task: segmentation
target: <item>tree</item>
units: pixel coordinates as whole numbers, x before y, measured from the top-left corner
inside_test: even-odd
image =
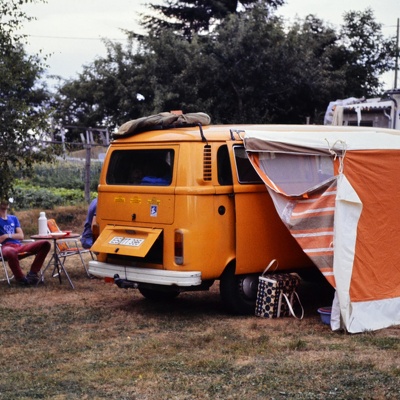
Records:
[[[0,193],[3,197],[11,194],[14,182],[13,168],[17,168],[27,174],[32,172],[33,163],[49,159],[49,153],[41,145],[39,132],[43,131],[47,125],[46,118],[47,114],[44,110],[48,97],[45,86],[39,84],[38,80],[44,68],[42,63],[37,56],[28,56],[25,52],[23,46],[24,37],[15,33],[22,22],[31,19],[18,7],[29,0],[0,0],[0,145],[1,149],[0,156]]]
[[[287,91],[286,80],[279,77],[285,69],[281,67],[282,58],[281,53],[282,47],[285,42],[285,34],[282,22],[277,18],[271,18],[266,10],[260,7],[249,10],[246,14],[238,15],[232,15],[219,25],[215,32],[215,37],[208,42],[207,48],[208,60],[204,60],[204,84],[202,92],[204,100],[211,94],[212,103],[210,109],[214,119],[219,122],[248,123],[246,122],[265,123],[272,121],[274,109],[279,103],[278,99],[281,94]],[[208,95],[204,93],[206,88],[209,88]]]
[[[146,115],[179,108],[187,112],[205,111],[212,115],[214,122],[253,122],[257,123],[280,122],[304,122],[307,116],[313,116],[320,101],[324,107],[330,99],[329,94],[335,86],[332,78],[334,74],[327,56],[337,37],[333,31],[324,27],[322,22],[310,19],[302,26],[296,25],[287,34],[281,20],[270,16],[265,7],[254,7],[245,13],[229,15],[211,35],[194,35],[190,42],[169,30],[142,38],[140,48],[133,52],[132,48],[125,50],[119,45],[108,43],[108,57],[96,60],[91,66],[86,67],[77,81],[73,81],[60,88],[60,103],[55,107],[60,113],[71,117],[68,122],[64,116],[64,124],[82,124],[92,126],[101,123],[114,127],[128,120]]]
[[[84,128],[106,127],[110,129],[120,125],[127,120],[137,118],[150,111],[145,109],[147,104],[152,104],[152,96],[149,90],[149,76],[145,70],[142,52],[139,48],[134,47],[132,38],[124,49],[120,43],[114,43],[110,41],[104,41],[107,49],[107,57],[99,58],[92,63],[83,67],[83,72],[78,75],[78,79],[67,81],[61,84],[53,100],[53,119],[58,127],[64,126],[81,127],[77,129],[70,127],[67,142],[81,141],[79,135]]]
[[[154,35],[159,36],[164,29],[172,30],[190,40],[194,33],[202,33],[209,32],[212,26],[222,21],[230,15],[238,12],[240,8],[245,10],[260,4],[260,0],[166,0],[166,5],[148,4],[149,9],[154,11],[156,15],[151,14],[143,16],[142,25],[150,32]],[[265,8],[275,9],[280,5],[284,4],[285,0],[263,0],[261,2]]]
[[[64,113],[64,121],[67,115],[72,115],[74,122],[83,122],[88,126],[103,124],[113,128],[128,120],[160,112],[180,109],[186,112],[207,112],[215,123],[305,123],[309,116],[312,123],[320,123],[330,100],[354,95],[350,90],[354,86],[360,85],[375,72],[373,67],[367,75],[351,75],[350,70],[353,53],[342,44],[343,36],[313,15],[286,27],[282,20],[273,15],[261,4],[242,12],[230,14],[207,34],[194,34],[190,41],[172,29],[141,37],[138,46],[125,49],[119,44],[108,43],[108,56],[86,67],[78,80],[67,83],[60,91],[63,96],[57,109]],[[382,39],[376,41],[376,48],[380,46]]]
[[[337,65],[336,60],[341,52],[337,45],[338,35],[331,27],[325,25],[323,21],[313,15],[309,15],[304,20],[294,23],[289,29],[281,52],[282,62],[281,67],[284,71],[280,79],[284,80],[286,89],[280,96],[277,107],[273,112],[273,122],[283,123],[286,121],[290,123],[305,123],[308,117],[314,123],[319,121],[319,116],[326,109],[326,105],[332,98],[338,98],[342,96],[345,85],[345,79],[340,69],[341,65]]]
[[[382,85],[379,81],[379,76],[388,71],[393,70],[396,45],[394,38],[385,39],[382,33],[382,24],[376,22],[372,9],[368,8],[364,11],[353,11],[349,12],[344,15],[344,24],[341,29],[340,36],[341,43],[343,47],[344,63],[343,67],[346,78],[346,91],[349,95],[359,97],[376,95],[379,91]]]

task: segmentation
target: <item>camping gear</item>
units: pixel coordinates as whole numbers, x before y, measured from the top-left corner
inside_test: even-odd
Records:
[[[210,117],[206,114],[201,112],[184,114],[175,112],[163,112],[158,114],[140,118],[126,122],[120,127],[118,131],[113,134],[113,137],[117,138],[127,136],[131,136],[148,130],[152,130],[156,129],[160,130],[165,129],[169,129],[173,127],[189,127],[201,125],[209,125],[211,121]]]
[[[254,167],[265,183],[283,222],[306,253],[336,290],[337,302],[333,303],[332,316],[340,309],[340,318],[331,319],[331,327],[335,330],[343,328],[352,333],[374,330],[400,324],[400,254],[397,250],[400,242],[400,220],[398,172],[400,168],[400,138],[399,131],[381,128],[309,126],[293,126],[292,132],[275,125],[268,131],[246,131],[244,135],[245,148]],[[400,123],[400,116],[396,115],[397,123]]]
[[[260,276],[256,303],[255,315],[261,317],[272,318],[287,317],[291,315],[302,320],[304,313],[296,289],[300,280],[295,274],[290,274],[282,273],[280,274],[270,274],[268,277]],[[294,311],[294,305],[296,300],[300,304],[302,312],[300,317],[297,317]]]
[[[257,294],[255,314],[257,316],[269,318],[273,318],[284,317],[292,315],[297,318],[297,317],[293,309],[296,299],[302,310],[301,320],[303,318],[304,312],[299,299],[296,289],[300,282],[300,278],[295,274],[285,273],[267,274],[267,272],[275,263],[277,269],[278,264],[276,260],[272,260],[271,262],[259,278],[258,290]]]

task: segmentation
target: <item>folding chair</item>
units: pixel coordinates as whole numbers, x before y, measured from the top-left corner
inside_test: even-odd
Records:
[[[80,237],[74,238],[70,238],[66,237],[57,240],[56,245],[58,255],[64,265],[64,263],[66,258],[72,256],[79,256],[82,264],[85,270],[88,277],[91,277],[88,270],[82,255],[86,253],[90,254],[92,259],[94,259],[93,253],[88,249],[84,249],[80,244]],[[52,233],[62,232],[54,219],[48,219],[47,224],[49,231]]]
[[[7,281],[8,285],[11,285],[11,281],[14,277],[13,275],[9,275],[7,267],[7,260],[3,255],[2,248],[2,244],[0,244],[0,259],[2,263],[5,275],[5,279],[0,279],[0,281]],[[18,254],[18,259],[21,260],[35,254],[28,252],[23,252]],[[24,240],[22,242],[31,242],[34,240]]]

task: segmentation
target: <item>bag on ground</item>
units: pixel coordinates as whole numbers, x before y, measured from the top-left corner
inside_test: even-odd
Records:
[[[304,311],[297,293],[296,289],[301,281],[297,274],[287,273],[265,274],[277,260],[273,260],[263,273],[259,278],[258,290],[256,304],[255,315],[261,317],[272,318],[285,317],[291,315],[298,319],[302,319],[304,315]],[[294,305],[301,307],[301,314],[299,318],[295,313],[294,310]]]

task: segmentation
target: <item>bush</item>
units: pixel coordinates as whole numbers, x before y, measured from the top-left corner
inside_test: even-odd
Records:
[[[32,185],[42,188],[54,188],[77,189],[84,190],[84,183],[86,179],[85,160],[72,161],[58,160],[53,163],[46,163],[35,165],[33,169],[33,176],[29,178]],[[93,162],[90,167],[90,191],[96,191],[99,180],[102,164],[98,162]],[[27,177],[16,171],[14,175],[21,180],[26,180]]]
[[[70,206],[85,203],[84,187],[85,177],[85,161],[65,161],[61,160],[54,163],[45,163],[34,166],[34,175],[28,179],[19,172],[15,170],[15,175],[19,178],[16,182],[14,189],[13,196],[15,201],[13,207],[15,210],[40,209],[53,209],[60,206]],[[90,183],[91,199],[97,196],[96,192],[102,165],[100,162],[91,163],[90,175]]]
[[[43,188],[25,183],[26,182],[20,182],[15,186],[13,207],[15,210],[34,209],[53,209],[59,206],[68,206],[80,204],[85,202],[84,191],[79,189],[51,188]],[[97,194],[94,192],[91,193],[91,199],[93,199]]]

